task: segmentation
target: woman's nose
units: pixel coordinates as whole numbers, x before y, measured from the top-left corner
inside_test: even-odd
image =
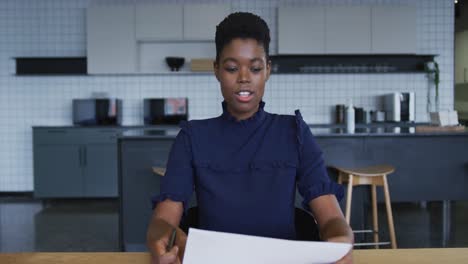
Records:
[[[239,72],[238,78],[238,82],[241,83],[251,82],[250,81],[250,74],[249,69],[245,68],[241,68]]]

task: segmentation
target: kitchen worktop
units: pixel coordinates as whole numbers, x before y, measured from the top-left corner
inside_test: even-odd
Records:
[[[466,129],[462,132],[416,132],[415,126],[380,126],[358,127],[356,128],[354,133],[348,133],[345,128],[336,127],[318,127],[315,125],[311,125],[310,128],[315,137],[368,137],[366,136],[376,137],[411,136],[468,136],[468,130]],[[146,138],[175,137],[179,130],[177,127],[167,128],[155,129],[151,128],[135,129],[129,129],[120,134],[120,138]]]

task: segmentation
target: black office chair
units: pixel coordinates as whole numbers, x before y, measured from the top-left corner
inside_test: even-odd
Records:
[[[318,227],[314,218],[311,214],[304,210],[299,208],[295,208],[295,220],[296,236],[296,240],[307,241],[321,241],[319,233]],[[188,233],[189,227],[197,228],[199,226],[198,221],[198,207],[192,207],[187,210],[187,212],[181,222],[180,227],[184,232]]]

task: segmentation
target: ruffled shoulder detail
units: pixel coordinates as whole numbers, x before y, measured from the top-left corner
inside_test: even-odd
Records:
[[[302,157],[300,153],[302,153],[304,138],[303,134],[307,125],[303,119],[302,115],[301,114],[299,109],[295,110],[295,114],[296,132],[297,144],[298,148],[297,148],[299,155],[299,161],[303,160],[302,159]]]
[[[300,147],[303,143],[303,131],[305,127],[306,126],[307,126],[300,112],[300,110],[295,110],[295,119],[297,131],[296,130],[297,136],[297,140]]]
[[[342,185],[331,181],[329,182],[320,182],[316,184],[315,184],[306,190],[305,191],[304,195],[304,199],[302,203],[303,208],[308,211],[310,211],[309,204],[310,201],[318,197],[323,195],[334,194],[339,202],[340,201],[341,201],[344,196],[344,189]]]

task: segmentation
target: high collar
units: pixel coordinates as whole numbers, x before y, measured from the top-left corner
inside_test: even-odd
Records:
[[[241,124],[246,125],[251,123],[255,123],[259,122],[264,119],[265,113],[264,108],[265,102],[261,101],[260,101],[258,110],[255,114],[248,118],[243,120],[238,120],[228,112],[226,100],[222,102],[223,113],[222,115],[223,119],[227,120],[228,122]]]

